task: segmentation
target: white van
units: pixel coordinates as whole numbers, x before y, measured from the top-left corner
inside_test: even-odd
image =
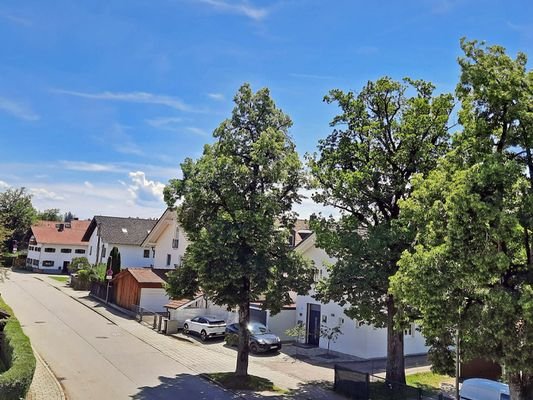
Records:
[[[503,383],[491,380],[478,378],[473,378],[463,381],[460,391],[460,400],[510,400],[509,386]]]

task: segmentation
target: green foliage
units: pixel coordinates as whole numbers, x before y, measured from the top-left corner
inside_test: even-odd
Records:
[[[305,338],[306,330],[305,326],[304,325],[300,320],[294,327],[290,328],[285,331],[285,334],[291,337],[295,338],[295,339],[298,343],[300,340]]]
[[[45,209],[45,210],[41,212],[37,212],[37,219],[44,221],[54,221],[58,222],[63,221],[63,216],[60,211],[59,209],[55,208],[53,209]]]
[[[238,334],[232,333],[227,333],[224,338],[225,341],[228,346],[237,346],[239,342],[239,338]]]
[[[394,328],[393,316],[409,317],[396,307],[393,296],[389,294],[389,278],[397,271],[397,263],[403,251],[411,245],[413,233],[408,224],[399,224],[400,211],[399,202],[411,194],[411,179],[415,173],[425,173],[435,166],[439,157],[447,151],[449,137],[447,124],[454,100],[450,94],[433,95],[434,88],[431,83],[406,79],[401,83],[388,78],[382,78],[374,82],[370,82],[358,93],[333,90],[324,98],[327,103],[338,103],[342,113],[335,117],[331,124],[334,129],[328,137],[319,141],[319,153],[309,157],[313,188],[319,189],[313,196],[315,201],[338,209],[342,215],[338,219],[318,217],[313,225],[317,235],[317,245],[338,261],[329,268],[329,277],[317,285],[317,298],[327,301],[332,300],[348,306],[345,312],[350,317],[378,327]],[[388,359],[387,378],[394,381],[403,381],[403,331],[401,326],[395,329],[394,343],[389,346],[389,356],[396,354],[396,360]]]
[[[4,235],[8,234],[6,245],[14,240],[21,242],[26,236],[32,224],[36,217],[36,212],[31,203],[31,196],[27,191],[25,187],[15,189],[9,188],[4,192],[0,193],[0,224],[4,229]]]
[[[35,359],[29,339],[23,332],[19,322],[13,315],[12,310],[0,299],[0,307],[8,312],[12,315],[6,321],[2,321],[3,332],[0,336],[0,356],[6,369],[4,372],[0,373],[0,390],[1,398],[7,400],[18,400],[24,398],[30,387],[35,369]]]
[[[86,257],[74,257],[68,267],[68,269],[70,273],[74,273],[82,269],[89,269],[91,265]]]
[[[403,253],[398,274],[392,280],[392,291],[407,304],[416,307],[422,316],[422,331],[426,337],[449,337],[442,342],[448,344],[453,331],[460,328],[463,358],[484,357],[504,364],[513,398],[533,390],[533,261],[532,257],[533,211],[533,166],[531,157],[533,72],[526,70],[526,57],[522,53],[512,60],[500,46],[487,47],[482,44],[462,40],[461,45],[465,55],[459,62],[463,72],[456,92],[461,102],[460,119],[464,129],[454,137],[453,148],[440,163],[438,167],[426,177],[418,176],[413,180],[413,195],[401,204],[403,218],[417,228],[416,247]]]
[[[292,123],[289,117],[276,107],[267,89],[262,89],[255,93],[245,83],[235,96],[235,106],[231,118],[224,121],[214,132],[215,144],[205,145],[202,157],[195,161],[187,158],[181,165],[184,178],[171,180],[165,191],[165,199],[170,207],[179,199],[183,200],[177,210],[178,220],[191,242],[186,251],[181,267],[169,273],[168,295],[179,298],[192,296],[201,288],[215,304],[247,310],[250,302],[265,296],[264,306],[274,312],[279,312],[283,305],[291,303],[290,289],[304,294],[312,281],[312,271],[309,264],[288,246],[289,229],[293,226],[295,216],[291,211],[292,205],[300,200],[299,190],[303,182],[302,166],[288,131]],[[242,312],[241,326],[248,325],[249,314]],[[238,359],[242,360],[240,348]]]
[[[111,268],[113,272],[113,276],[115,276],[120,272],[121,268],[121,257],[119,249],[117,247],[113,247],[108,258],[107,267],[108,269]]]

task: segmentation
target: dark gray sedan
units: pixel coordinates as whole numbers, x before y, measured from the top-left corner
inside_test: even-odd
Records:
[[[269,330],[265,325],[257,322],[252,322],[247,326],[250,333],[250,342],[249,344],[251,353],[260,353],[270,351],[276,351],[280,350],[282,346],[280,338]],[[226,326],[226,334],[232,334],[239,335],[239,323],[236,323]]]

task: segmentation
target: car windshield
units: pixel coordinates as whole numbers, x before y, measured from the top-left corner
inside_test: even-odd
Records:
[[[249,324],[248,326],[248,330],[253,334],[265,334],[270,332],[267,327],[262,324],[254,323],[256,324]]]

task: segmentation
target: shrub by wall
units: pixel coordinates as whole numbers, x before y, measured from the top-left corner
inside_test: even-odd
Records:
[[[32,348],[29,339],[24,333],[18,320],[14,317],[11,309],[6,305],[0,296],[0,307],[12,315],[12,316],[5,320],[0,320],[0,353],[0,357],[6,369],[4,372],[0,373],[0,398],[7,400],[19,400],[25,398],[33,378],[36,363]]]

